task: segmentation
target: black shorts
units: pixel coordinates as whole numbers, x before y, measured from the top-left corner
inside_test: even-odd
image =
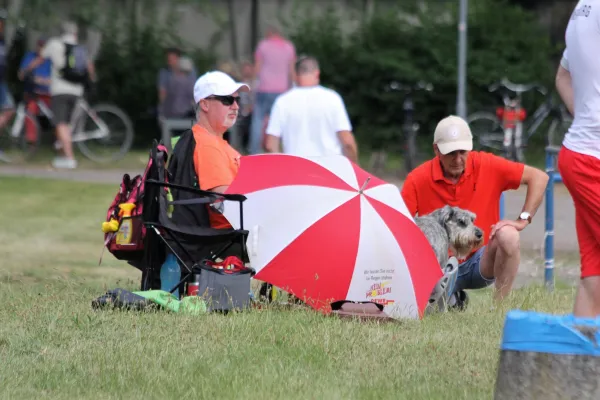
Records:
[[[62,123],[66,124],[70,123],[71,117],[78,99],[78,96],[67,94],[62,94],[60,95],[55,95],[51,97],[51,110],[53,114],[53,120],[54,124],[58,124]]]

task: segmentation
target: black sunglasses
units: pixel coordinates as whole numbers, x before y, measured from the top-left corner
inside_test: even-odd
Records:
[[[231,106],[235,101],[239,106],[240,102],[240,97],[238,96],[230,96],[232,95],[226,96],[220,96],[214,95],[216,96],[211,96],[206,99],[213,99],[217,100],[226,106]]]

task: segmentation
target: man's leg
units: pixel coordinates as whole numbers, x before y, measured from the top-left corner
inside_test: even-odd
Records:
[[[489,279],[483,276],[481,272],[481,266],[484,255],[489,251],[488,246],[484,246],[476,251],[469,259],[459,265],[458,275],[455,288],[456,299],[460,304],[461,300],[461,296],[464,290],[473,289],[482,289],[494,283],[494,278]]]
[[[0,90],[2,93],[0,96],[0,109],[2,110],[0,113],[0,129],[4,127],[10,120],[13,117],[15,110],[14,100],[5,82],[0,85]]]
[[[255,101],[250,127],[250,133],[248,150],[249,154],[257,154],[262,153],[262,131],[263,121],[266,111],[265,103],[265,99],[266,93],[256,93]]]
[[[591,224],[597,224],[597,220],[588,220],[590,214],[584,211],[584,206],[576,203],[576,227],[578,240],[580,249],[581,269],[581,276],[574,305],[574,315],[581,317],[596,317],[600,315],[600,243],[598,243],[598,232],[594,232]]]
[[[25,118],[25,137],[28,143],[36,143],[38,133],[36,127],[32,122]],[[39,112],[39,108],[37,104],[36,100],[33,96],[27,100],[26,110],[31,116],[35,118]]]
[[[72,146],[70,120],[76,98],[76,96],[66,95],[57,95],[52,97],[51,103],[51,107],[53,115],[53,121],[56,125],[56,132],[57,138],[66,157],[55,159],[54,166],[60,168],[75,168],[76,164],[73,153]]]
[[[519,232],[514,228],[510,226],[503,226],[489,242],[481,259],[480,271],[483,278],[490,280],[495,278],[495,291],[494,296],[496,300],[502,300],[510,293],[515,278],[517,274],[520,261],[520,239]]]
[[[580,317],[595,317],[600,316],[600,200],[597,195],[600,191],[600,161],[592,157],[575,153],[563,147],[559,153],[558,166],[564,183],[573,199],[576,213],[576,228],[580,252],[581,268],[581,275],[573,311],[574,315]]]
[[[62,122],[57,124],[56,131],[57,137],[60,142],[62,146],[62,149],[66,158],[70,159],[74,159],[73,150],[72,151],[71,131],[70,124]]]

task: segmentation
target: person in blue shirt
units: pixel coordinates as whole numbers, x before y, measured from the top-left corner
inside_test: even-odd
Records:
[[[0,8],[0,128],[3,128],[14,114],[14,101],[6,83],[7,59],[7,55],[8,51],[5,39],[5,27],[7,15],[6,10]],[[11,162],[10,158],[0,149],[0,161],[5,162]]]
[[[27,105],[26,107],[31,116],[37,116],[39,109],[37,101],[43,101],[49,108],[50,104],[50,93],[51,71],[52,64],[50,59],[47,59],[34,69],[24,78],[24,99]],[[39,56],[46,43],[46,37],[41,37],[37,42],[35,51],[30,51],[26,53],[21,62],[19,69],[20,74],[34,60]],[[37,138],[38,132],[33,124],[26,120],[25,133],[25,139],[33,143]]]

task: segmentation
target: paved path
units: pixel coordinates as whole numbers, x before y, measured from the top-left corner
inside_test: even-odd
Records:
[[[125,173],[135,175],[144,171],[142,165],[136,171],[126,170],[84,170],[80,169],[69,171],[58,171],[51,168],[10,166],[0,166],[0,176],[25,176],[88,182],[108,183],[117,184]],[[571,199],[567,191],[562,184],[557,184],[555,190],[555,249],[560,252],[577,252],[577,241],[575,230],[574,207]],[[532,223],[522,234],[522,248],[532,250],[540,251],[544,245],[545,207],[545,199]],[[526,187],[522,187],[518,190],[507,192],[505,196],[505,208],[506,218],[516,218],[520,212],[525,200]],[[402,181],[389,181],[401,187]]]

